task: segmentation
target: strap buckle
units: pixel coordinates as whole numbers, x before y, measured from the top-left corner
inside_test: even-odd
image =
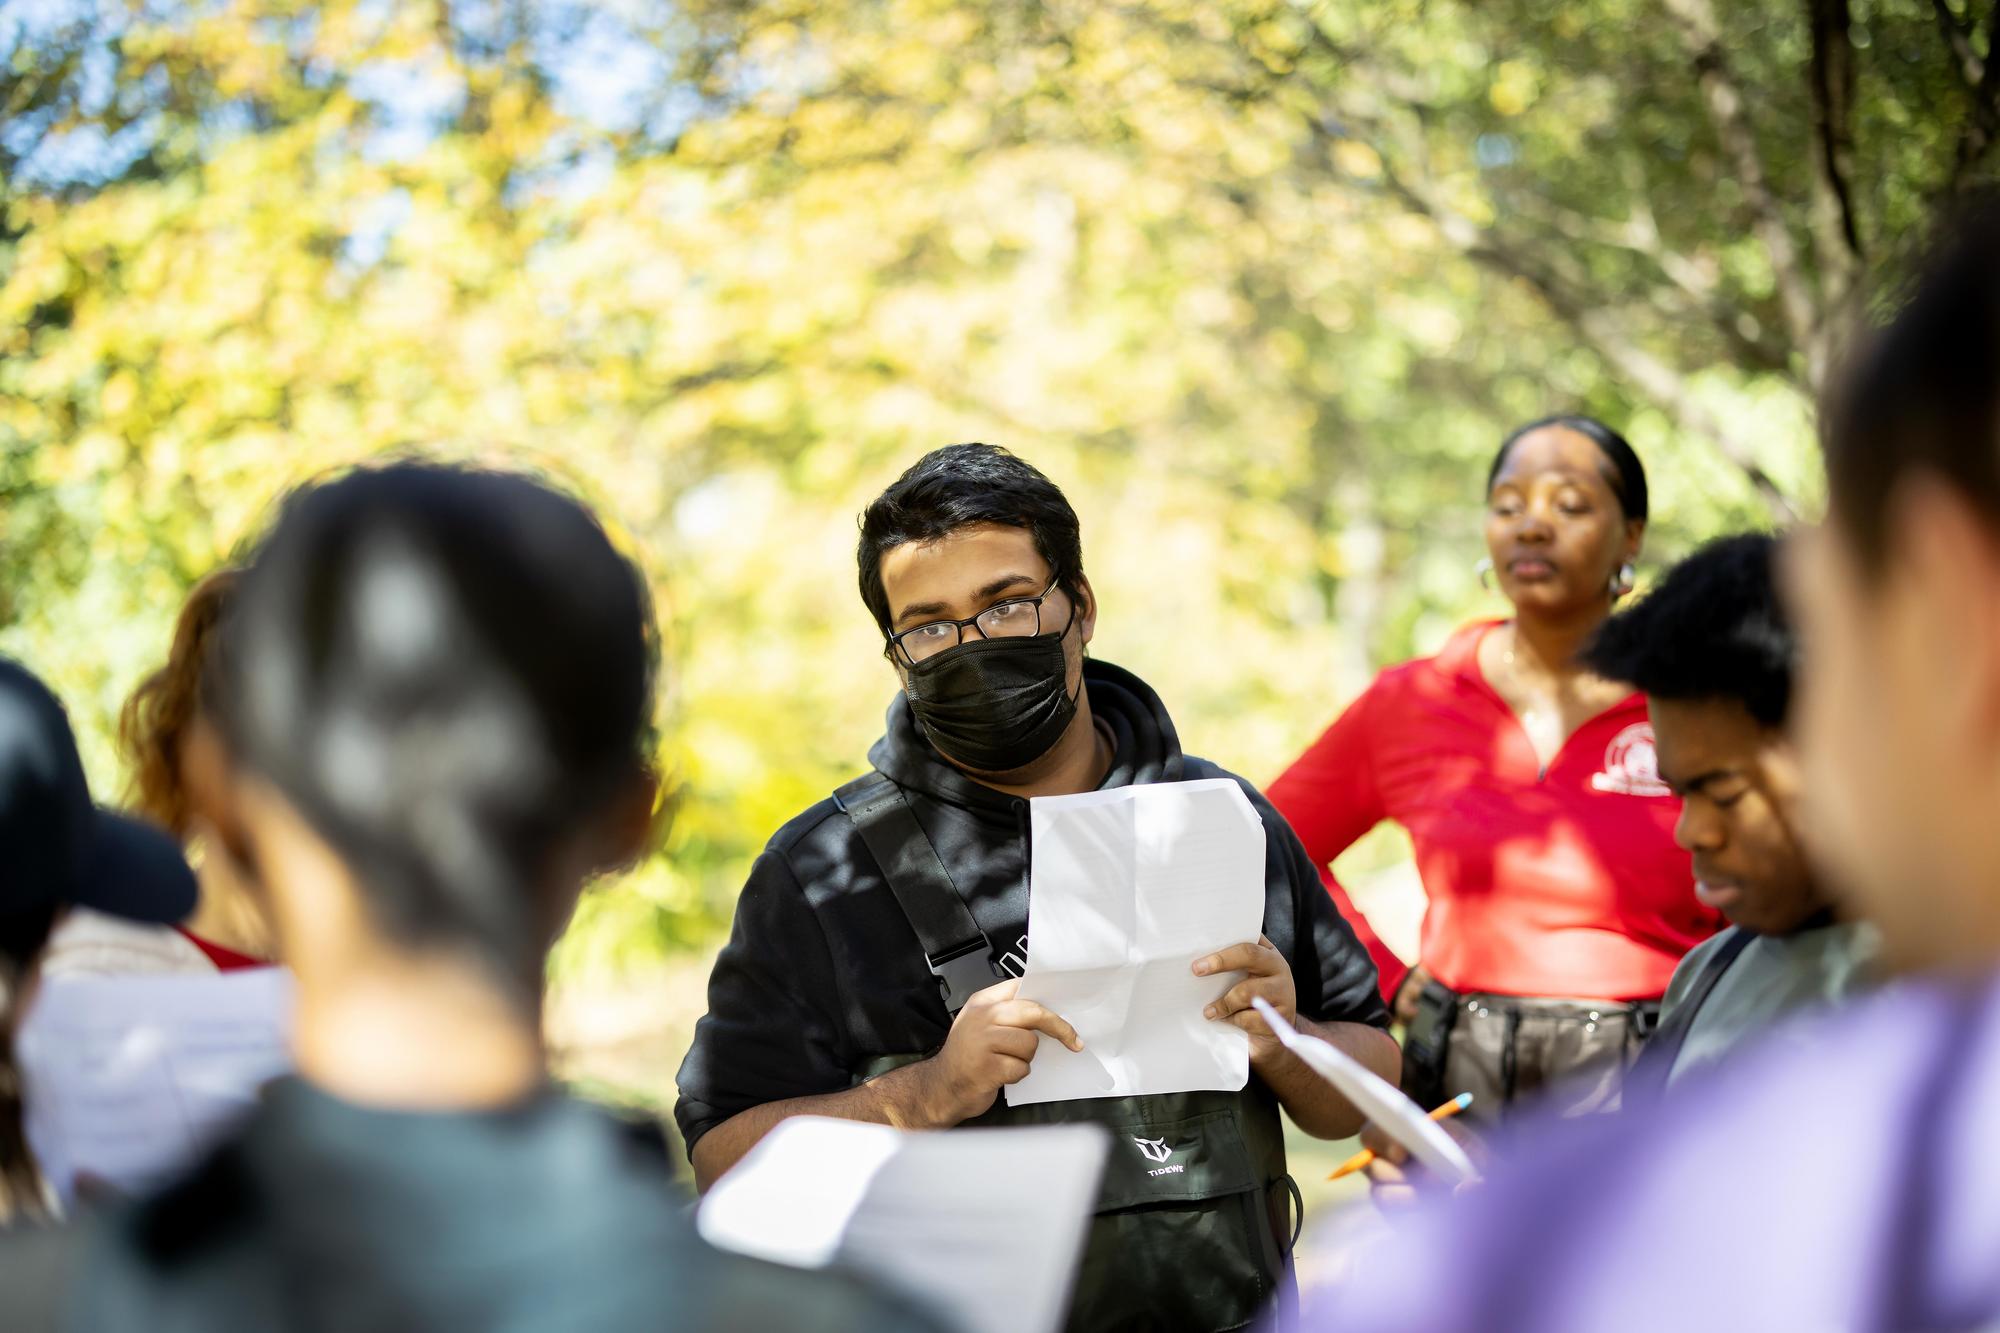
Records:
[[[1658,1002],[1642,1002],[1633,1002],[1628,1008],[1628,1028],[1634,1037],[1641,1040],[1647,1039],[1659,1028],[1662,1008]]]
[[[979,936],[951,948],[938,957],[925,955],[930,970],[939,983],[947,1013],[955,1016],[973,994],[1007,978],[992,961],[990,942],[982,932]]]

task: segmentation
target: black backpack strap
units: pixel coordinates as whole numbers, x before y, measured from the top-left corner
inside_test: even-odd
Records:
[[[854,824],[918,938],[932,972],[938,979],[947,1013],[955,1015],[973,993],[1007,979],[994,962],[991,941],[971,915],[937,851],[916,818],[898,784],[879,772],[872,772],[837,789],[833,800]]]
[[[1759,936],[1739,927],[1710,957],[1681,1002],[1659,1023],[1626,1077],[1622,1107],[1633,1106],[1634,1096],[1650,1100],[1663,1093],[1675,1060],[1701,1010],[1717,984],[1741,954]]]

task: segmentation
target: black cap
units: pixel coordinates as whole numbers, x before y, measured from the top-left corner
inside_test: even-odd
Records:
[[[51,903],[82,906],[137,921],[166,924],[181,921],[193,910],[198,890],[195,878],[174,839],[149,824],[94,807],[74,738],[62,705],[40,680],[16,663],[0,657],[0,914],[10,915]]]

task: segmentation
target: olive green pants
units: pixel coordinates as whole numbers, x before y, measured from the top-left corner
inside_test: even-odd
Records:
[[[1470,1092],[1474,1100],[1465,1114],[1476,1123],[1492,1126],[1505,1118],[1515,1103],[1530,1100],[1538,1107],[1566,1117],[1619,1109],[1622,1077],[1651,1027],[1652,1005],[1643,1013],[1628,1005],[1598,1001],[1536,998],[1469,993],[1458,996],[1459,1009],[1450,1034],[1445,1065],[1446,1096]]]

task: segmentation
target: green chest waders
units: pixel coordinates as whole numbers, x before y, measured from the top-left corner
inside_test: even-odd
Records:
[[[1289,1309],[1297,1297],[1285,1262],[1296,1233],[1297,1190],[1286,1171],[1282,1126],[1275,1097],[1254,1079],[1242,1090],[1091,1099],[1008,1107],[1003,1097],[968,1127],[1095,1123],[1113,1136],[1104,1179],[1073,1296],[1068,1327],[1073,1330],[1223,1330],[1243,1327],[1271,1312],[1274,1301]],[[971,993],[1004,979],[985,932],[977,925],[898,787],[882,774],[872,773],[841,788],[834,799],[853,821],[920,941],[949,1013],[954,1015]],[[857,1084],[932,1053],[881,1056],[853,1072]]]

